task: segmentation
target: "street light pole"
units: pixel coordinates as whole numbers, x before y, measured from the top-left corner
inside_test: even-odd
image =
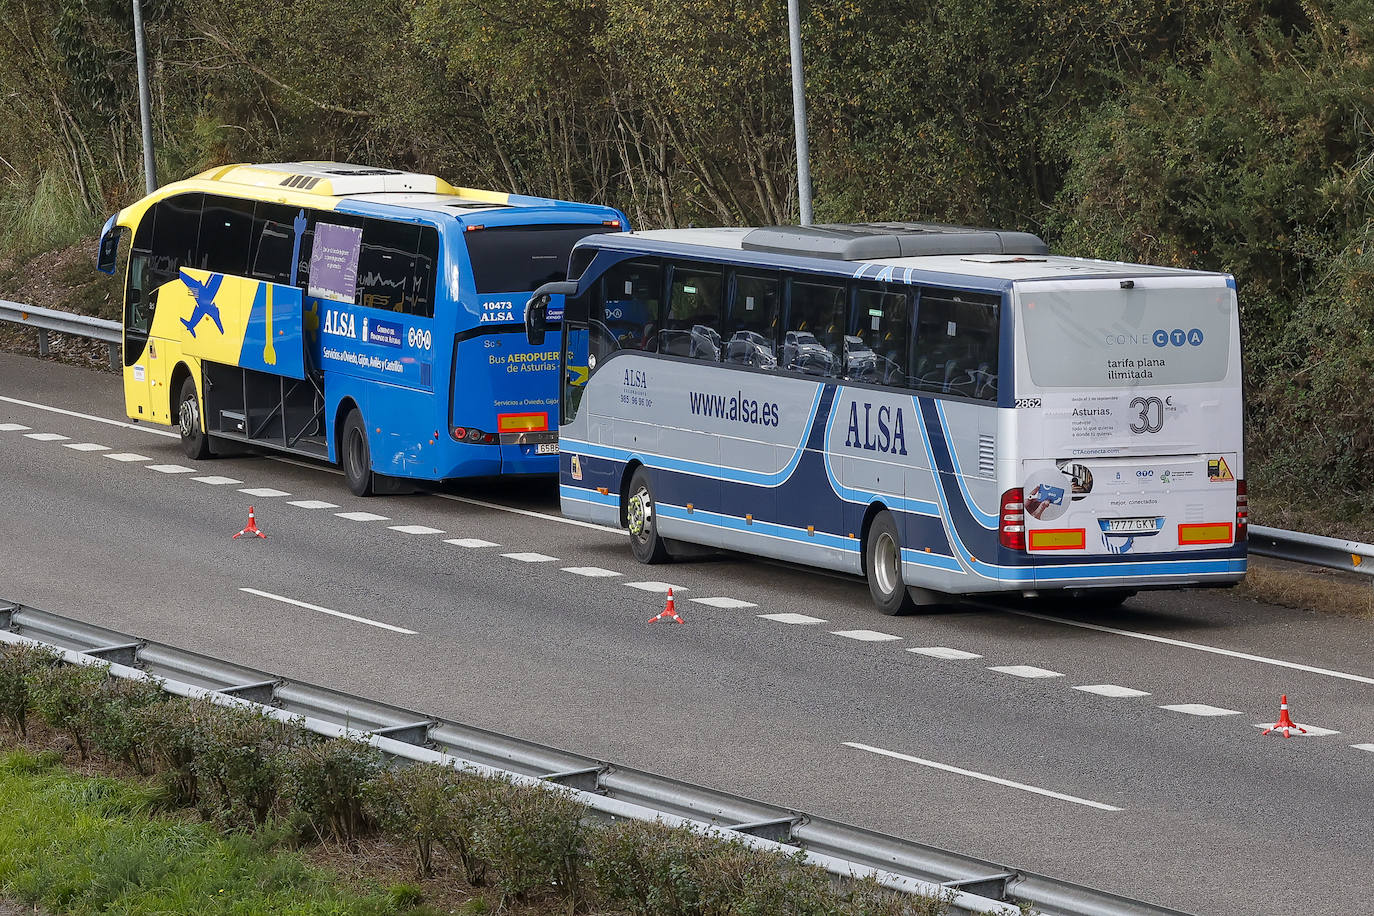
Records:
[[[800,220],[801,225],[812,225],[812,200],[806,110],[803,77],[801,35],[799,21],[799,0],[788,0],[790,50],[797,159]]]
[[[157,187],[152,135],[150,101],[143,22],[140,0],[132,0],[133,20],[135,37],[141,126],[146,192],[151,194]]]

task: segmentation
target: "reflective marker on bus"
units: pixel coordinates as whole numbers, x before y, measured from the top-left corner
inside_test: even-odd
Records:
[[[1050,255],[1040,239],[1021,233],[916,224],[671,230],[588,237],[574,247],[569,280],[541,287],[525,309],[528,337],[541,341],[547,312],[561,308],[560,494],[566,515],[629,528],[634,555],[646,563],[664,562],[686,543],[723,548],[865,575],[878,607],[893,614],[958,596],[1003,593],[1115,604],[1140,589],[1233,585],[1246,570],[1239,328],[1234,281],[1228,275]]]
[[[113,274],[121,235],[130,237],[124,309],[126,413],[136,419],[179,426],[186,455],[199,459],[249,444],[341,463],[350,488],[359,495],[408,488],[414,482],[473,476],[556,473],[557,354],[552,347],[531,347],[521,335],[521,312],[532,288],[563,278],[570,250],[581,237],[627,229],[623,213],[606,207],[451,186],[433,176],[325,162],[227,166],[164,187],[111,217],[102,235],[98,267]]]

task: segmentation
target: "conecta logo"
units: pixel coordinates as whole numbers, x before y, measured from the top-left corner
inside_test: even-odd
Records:
[[[1160,328],[1154,331],[1152,335],[1152,341],[1157,347],[1162,348],[1171,345],[1177,347],[1188,345],[1196,347],[1202,345],[1204,338],[1203,332],[1196,327],[1187,331],[1176,328],[1171,331]]]

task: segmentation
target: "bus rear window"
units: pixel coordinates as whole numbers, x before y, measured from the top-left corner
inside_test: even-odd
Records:
[[[546,283],[566,279],[569,257],[573,244],[583,237],[606,231],[606,227],[599,224],[499,227],[476,229],[465,233],[472,266],[476,290],[479,294],[529,292]]]
[[[1230,370],[1231,329],[1235,319],[1232,291],[1221,285],[1202,288],[1181,287],[1081,290],[1038,290],[1024,287],[1020,292],[1020,323],[1031,380],[1037,387],[1090,389],[1214,383],[1224,379]]]

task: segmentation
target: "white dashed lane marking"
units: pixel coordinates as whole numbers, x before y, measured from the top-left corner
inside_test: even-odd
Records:
[[[1340,731],[1314,726],[1305,722],[1297,722],[1298,727],[1306,731],[1290,730],[1290,734],[1295,737],[1316,737],[1340,734]],[[1268,730],[1275,729],[1278,723],[1261,723],[1255,725],[1256,728]]]
[[[683,586],[656,581],[643,581],[639,582],[630,582],[624,583],[626,586],[650,592],[661,593],[666,593],[669,589],[678,592],[687,590]]]
[[[852,630],[832,631],[832,635],[838,635],[843,637],[862,641],[875,642],[900,640],[902,637],[871,630],[860,629]]]
[[[4,423],[0,425],[0,431],[8,432],[13,431],[21,431],[30,429],[30,427],[16,423]]]
[[[455,538],[451,539],[446,539],[445,542],[457,546],[471,549],[484,548],[499,547],[500,545],[496,543],[477,538]]]
[[[797,613],[776,613],[774,614],[764,614],[758,615],[760,618],[788,624],[799,625],[813,625],[826,623],[827,621],[823,619]]]
[[[147,456],[140,455],[135,453],[121,452],[123,453],[114,453],[103,455],[109,459],[122,462],[143,462],[153,460]]]
[[[107,451],[109,447],[103,445],[92,443],[70,443],[63,446],[69,449],[84,452],[92,452]]]
[[[966,660],[979,658],[983,657],[978,654],[952,648],[939,646],[909,648],[905,651],[931,657],[949,660]]]
[[[712,607],[724,609],[739,609],[757,607],[755,603],[745,601],[729,597],[705,597],[703,598],[694,598],[688,599],[692,602]]]
[[[1063,677],[1061,673],[1028,665],[1013,665],[1009,666],[991,666],[989,670],[1024,678],[1052,678]]]
[[[443,530],[421,525],[399,525],[395,526],[389,526],[390,530],[398,531],[398,532],[411,535],[433,535],[446,533]]]
[[[1349,745],[1351,748],[1365,751],[1374,752],[1374,743],[1364,743],[1360,744]]]
[[[302,508],[309,509],[328,509],[339,508],[339,505],[320,500],[298,500],[289,502],[288,504]]]
[[[347,512],[334,513],[339,517],[349,520],[362,522],[367,521],[383,521],[390,520],[388,517],[367,512],[357,511]]]
[[[409,635],[417,635],[416,631],[330,609],[252,588],[245,588],[239,590],[247,593],[310,610],[402,634]]]
[[[558,558],[535,552],[515,552],[501,555],[514,560],[529,563],[555,562]]]
[[[593,578],[601,578],[616,577],[621,575],[620,573],[602,568],[593,566],[589,567],[567,567],[562,569],[562,571]]]
[[[269,487],[241,488],[239,492],[252,496],[264,498],[269,498],[290,496],[290,493]]]
[[[1128,698],[1148,696],[1149,692],[1112,684],[1098,684],[1077,686],[1073,689],[1106,697],[1123,698]]]
[[[241,484],[243,481],[227,477],[210,475],[210,476],[196,477],[192,479],[198,482],[204,483],[208,485],[222,485]]]
[[[1158,707],[1166,710],[1179,712],[1191,715],[1205,717],[1216,717],[1242,714],[1238,711],[1202,704],[1176,704],[1174,705],[1165,705]]]
[[[156,464],[154,465],[148,465],[147,469],[170,475],[189,473],[194,473],[194,469],[178,465],[166,464]]]
[[[37,441],[65,441],[70,438],[61,434],[51,433],[29,433],[24,436]]]

